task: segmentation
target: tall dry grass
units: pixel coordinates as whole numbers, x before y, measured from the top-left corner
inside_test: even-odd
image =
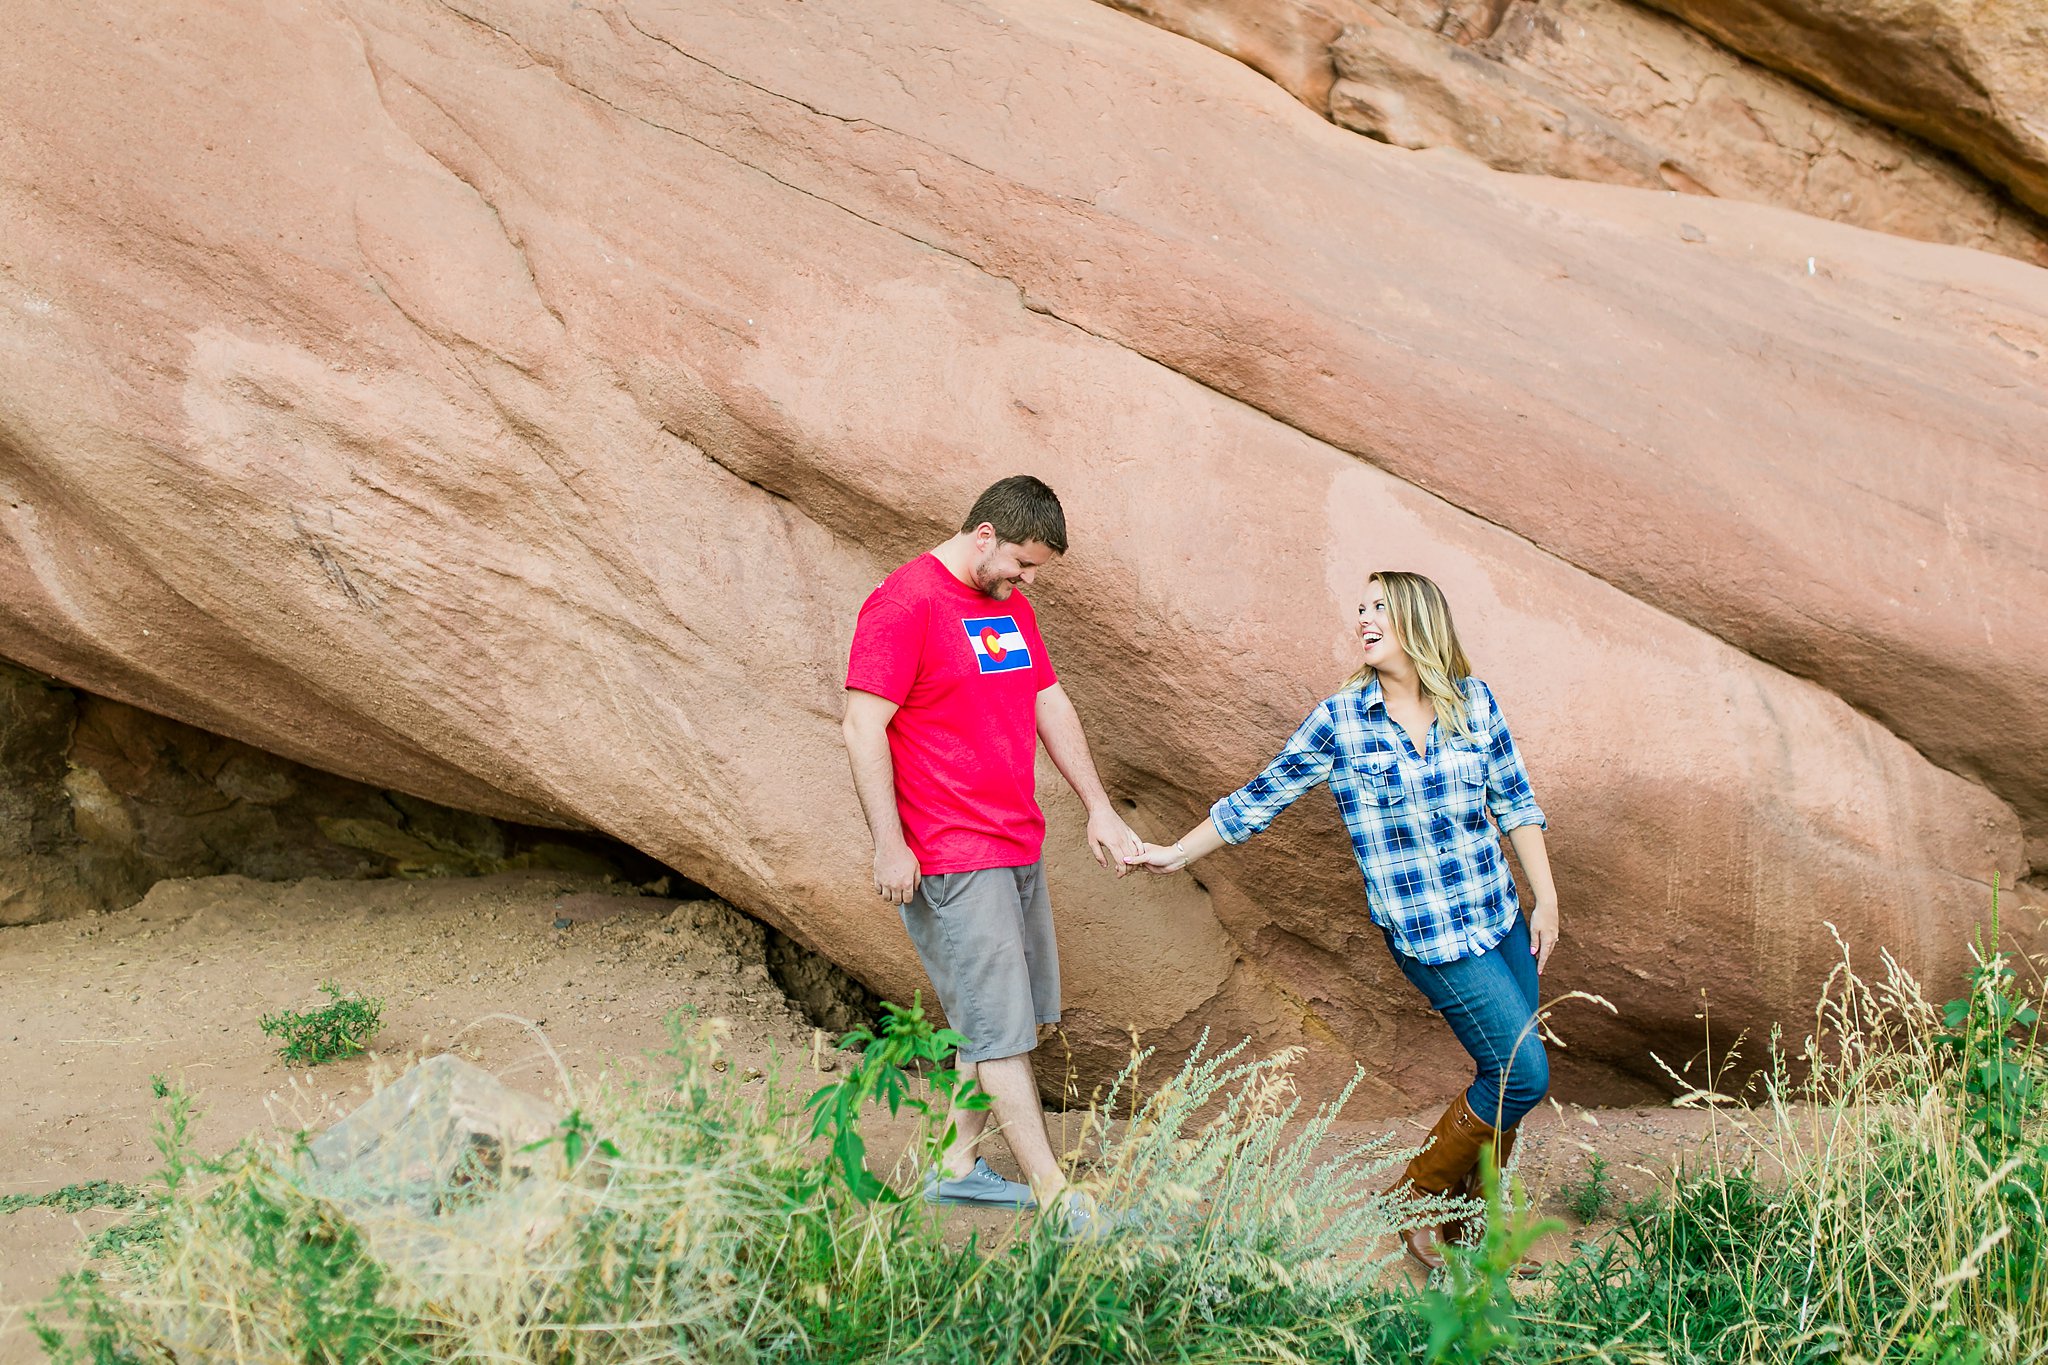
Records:
[[[1365,1339],[1389,1306],[1375,1288],[1401,1216],[1425,1216],[1381,1194],[1405,1153],[1386,1137],[1326,1152],[1345,1095],[1307,1112],[1291,1081],[1294,1057],[1199,1051],[1166,1083],[1140,1099],[1122,1077],[1083,1142],[1098,1162],[1082,1186],[1124,1223],[1111,1235],[1066,1241],[1048,1219],[1025,1222],[998,1247],[951,1244],[921,1201],[863,1202],[820,1156],[805,1115],[773,1086],[743,1089],[719,1063],[716,1033],[677,1024],[657,1084],[614,1082],[574,1099],[575,1126],[532,1177],[449,1190],[432,1211],[319,1175],[294,1151],[249,1143],[219,1162],[200,1162],[184,1145],[178,1096],[163,1136],[173,1177],[153,1213],[161,1236],[103,1276],[75,1279],[42,1321],[52,1356],[72,1360],[568,1361],[1321,1359]]]
[[[1709,1141],[1615,1232],[1556,1264],[1535,1290],[1516,1286],[1511,1271],[1537,1231],[1494,1184],[1488,1232],[1425,1291],[1386,1274],[1400,1220],[1442,1212],[1398,1207],[1381,1194],[1406,1152],[1385,1138],[1339,1148],[1333,1126],[1350,1092],[1313,1107],[1294,1090],[1291,1057],[1201,1050],[1162,1085],[1138,1095],[1133,1066],[1085,1123],[1086,1188],[1125,1221],[1108,1236],[1065,1242],[1047,1220],[1023,1219],[995,1240],[949,1240],[921,1202],[867,1197],[837,1160],[861,1145],[819,1141],[815,1111],[859,1116],[863,1096],[917,1094],[923,1084],[872,1049],[816,1111],[721,1070],[716,1032],[676,1021],[655,1082],[613,1081],[570,1098],[572,1116],[533,1175],[447,1189],[432,1210],[318,1177],[293,1150],[248,1143],[220,1161],[200,1162],[184,1139],[187,1097],[166,1095],[164,1186],[115,1256],[73,1279],[39,1317],[46,1347],[57,1361],[590,1362],[1607,1361],[1641,1365],[2048,1362],[2048,1140],[2038,972],[1997,948],[1996,915],[1962,995],[1940,1006],[1888,955],[1867,980],[1844,953],[1801,1039],[1770,1038],[1761,1071],[1736,1094],[1682,1084],[1678,1101],[1714,1111]],[[927,1125],[893,1183],[909,1189],[942,1136]],[[937,1055],[944,1040],[904,1035],[897,1056]]]
[[[1766,1068],[1741,1095],[1688,1086],[1678,1102],[1710,1106],[1715,1120],[1703,1151],[1673,1174],[1656,1208],[1632,1216],[1615,1240],[1561,1266],[1550,1301],[1529,1315],[1548,1355],[1654,1362],[2035,1362],[2048,1360],[2048,1137],[2042,1118],[2041,980],[2028,964],[1998,950],[1995,907],[1991,937],[1976,953],[1966,995],[1938,1006],[1889,953],[1872,979],[1858,974],[1846,948],[1819,997],[1809,1033],[1794,1045],[1772,1038]]]

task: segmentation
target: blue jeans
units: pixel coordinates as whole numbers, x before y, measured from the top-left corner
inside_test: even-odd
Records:
[[[1426,964],[1399,952],[1388,933],[1388,944],[1400,969],[1444,1018],[1477,1066],[1477,1074],[1465,1097],[1476,1117],[1502,1131],[1514,1127],[1549,1091],[1548,1059],[1534,1020],[1538,1002],[1538,978],[1526,920],[1518,913],[1508,934],[1493,950],[1443,964]]]

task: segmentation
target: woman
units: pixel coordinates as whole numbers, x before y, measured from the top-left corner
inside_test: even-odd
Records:
[[[1160,873],[1176,872],[1226,844],[1243,843],[1318,782],[1330,783],[1366,881],[1370,911],[1402,971],[1449,1024],[1477,1067],[1474,1081],[1444,1112],[1395,1188],[1436,1195],[1473,1192],[1481,1152],[1491,1143],[1497,1167],[1506,1161],[1520,1120],[1548,1091],[1548,1061],[1536,1025],[1538,977],[1558,939],[1558,908],[1544,839],[1545,817],[1532,796],[1522,761],[1488,687],[1471,675],[1442,592],[1426,577],[1400,571],[1374,574],[1358,616],[1364,663],[1336,694],[1321,703],[1259,777],[1216,803],[1207,819],[1169,847],[1151,846],[1127,861]],[[1431,1270],[1443,1264],[1437,1245],[1447,1229],[1425,1226],[1403,1234],[1408,1253]],[[1507,833],[1536,901],[1525,920],[1495,829]]]

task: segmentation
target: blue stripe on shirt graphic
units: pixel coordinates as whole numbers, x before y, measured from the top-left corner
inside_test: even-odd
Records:
[[[1013,616],[1004,616],[965,619],[962,623],[975,654],[979,670],[983,674],[1012,671],[1031,667],[1032,661],[1028,648]]]

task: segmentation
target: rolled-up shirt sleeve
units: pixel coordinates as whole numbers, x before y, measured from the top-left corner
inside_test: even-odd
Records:
[[[1487,716],[1485,800],[1496,825],[1502,832],[1532,824],[1547,829],[1547,817],[1534,798],[1523,760],[1489,687],[1475,679],[1477,689],[1483,699]]]
[[[1214,804],[1209,815],[1225,842],[1239,845],[1266,828],[1278,814],[1313,787],[1328,779],[1335,759],[1336,733],[1327,700],[1303,722],[1283,749],[1256,778]]]

